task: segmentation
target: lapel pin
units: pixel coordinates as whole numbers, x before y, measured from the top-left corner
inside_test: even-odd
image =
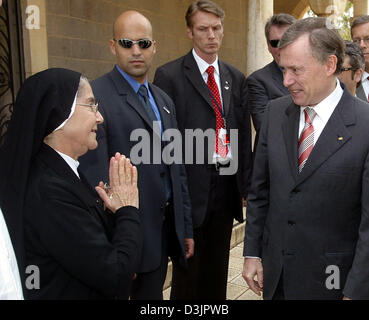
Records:
[[[163,109],[169,114],[170,114],[170,112],[164,105]]]
[[[224,86],[225,90],[229,90],[230,89],[229,82],[227,81],[225,81],[225,88]]]
[[[339,142],[340,141],[343,141],[343,137],[338,137]]]

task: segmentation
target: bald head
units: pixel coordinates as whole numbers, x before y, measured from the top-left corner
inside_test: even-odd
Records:
[[[150,21],[143,15],[136,11],[130,10],[122,13],[116,20],[114,24],[113,37],[110,41],[110,47],[112,54],[116,56],[119,68],[139,82],[144,83],[147,78],[147,74],[152,62],[153,57],[156,51],[156,43],[152,37],[152,27]]]
[[[140,33],[144,34],[152,39],[152,26],[149,20],[145,16],[138,12],[133,10],[129,10],[122,13],[115,21],[113,27],[113,35],[115,39],[119,39],[123,37],[124,34],[128,33],[132,33],[133,29],[134,29]]]

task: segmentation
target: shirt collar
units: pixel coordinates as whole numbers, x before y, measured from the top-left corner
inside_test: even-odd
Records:
[[[315,106],[313,108],[319,118],[323,120],[324,123],[327,123],[329,119],[339,102],[343,94],[343,90],[338,79],[337,79],[336,83],[336,87],[334,91],[327,97]],[[306,107],[304,107],[300,109],[302,113],[304,111]]]
[[[197,64],[199,68],[201,75],[202,75],[205,73],[209,66],[213,66],[215,70],[215,74],[219,76],[220,75],[219,68],[218,60],[218,56],[217,55],[215,60],[212,64],[208,64],[207,62],[197,55],[197,54],[194,48],[192,51],[192,53]]]
[[[69,156],[54,149],[65,161],[77,176],[79,179],[80,177],[78,173],[78,170],[79,162],[75,160]]]
[[[125,79],[130,85],[137,94],[139,90],[139,89],[142,84],[140,83],[125,72],[117,65],[116,66],[117,69]],[[145,85],[148,91],[149,91],[148,81],[146,77],[146,79],[144,85]]]

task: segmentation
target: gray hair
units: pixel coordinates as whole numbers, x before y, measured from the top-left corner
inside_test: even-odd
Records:
[[[274,15],[268,19],[268,20],[265,26],[265,36],[267,40],[269,40],[269,36],[270,30],[272,26],[283,27],[287,25],[292,25],[296,20],[293,16],[285,13],[280,13],[275,15]]]
[[[369,15],[362,15],[364,16],[360,16],[356,18],[353,22],[351,26],[351,37],[353,36],[352,32],[353,28],[359,25],[360,25],[364,24],[369,23]]]
[[[335,55],[337,58],[337,65],[335,74],[340,74],[344,58],[344,54],[345,44],[337,30],[333,29],[327,27],[327,19],[320,17],[311,17],[296,21],[283,35],[279,43],[279,48],[283,48],[294,42],[303,35],[309,35],[309,42],[311,55],[316,58],[319,62],[324,63],[330,55]]]

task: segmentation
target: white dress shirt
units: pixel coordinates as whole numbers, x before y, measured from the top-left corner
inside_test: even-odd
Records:
[[[334,111],[340,100],[343,94],[343,89],[341,88],[339,80],[337,78],[337,84],[335,90],[327,97],[315,106],[314,105],[313,110],[317,113],[312,123],[314,128],[314,146],[318,140],[318,139],[329,119]],[[306,107],[301,107],[300,110],[299,136],[300,137],[302,133],[305,123],[305,118],[304,111]]]
[[[203,79],[207,86],[208,77],[208,73],[206,71],[210,65],[214,67],[214,76],[219,92],[223,111],[223,103],[221,86],[220,77],[220,73],[218,59],[218,55],[215,60],[212,64],[208,64],[207,62],[197,55],[197,54],[194,48],[192,51],[192,53],[197,64],[201,75],[202,75]],[[230,145],[228,145],[228,155],[227,153],[226,159],[232,159],[231,150]],[[217,158],[221,157],[221,156],[214,152],[213,158],[213,162],[217,162],[216,161]]]
[[[0,208],[0,300],[23,300],[23,296],[21,283],[18,266],[14,251],[5,220],[2,212]]]
[[[75,160],[69,156],[54,149],[65,161],[73,171],[80,180],[80,177],[77,170],[79,165],[79,162]]]
[[[369,73],[364,70],[362,79],[362,83],[361,81],[365,94],[368,100],[369,90],[369,83],[368,76],[369,78]]]

